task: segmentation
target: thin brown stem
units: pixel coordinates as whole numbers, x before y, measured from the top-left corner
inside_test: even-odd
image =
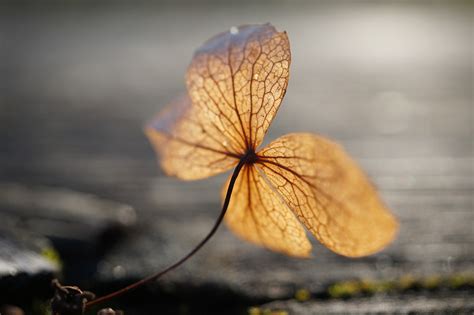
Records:
[[[190,258],[206,244],[215,233],[220,225],[227,211],[232,193],[233,188],[239,173],[242,168],[247,162],[247,154],[241,158],[232,175],[227,191],[221,212],[214,225],[210,231],[200,243],[185,256],[165,269],[161,271],[136,282],[128,286],[111,293],[88,302],[85,307],[88,308],[108,300],[115,298],[140,287],[157,279],[169,272],[180,266]]]

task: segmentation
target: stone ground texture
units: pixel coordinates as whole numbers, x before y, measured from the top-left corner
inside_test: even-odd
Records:
[[[406,298],[397,296],[381,299],[366,297],[343,301],[297,303],[290,301],[297,289],[304,288],[314,293],[323,292],[328,284],[349,279],[396,279],[408,274],[416,276],[474,274],[474,266],[472,45],[469,26],[472,7],[469,3],[398,3],[371,5],[367,3],[282,3],[257,5],[243,2],[237,6],[213,5],[124,5],[72,6],[4,5],[0,11],[0,37],[5,48],[0,50],[0,173],[1,187],[16,185],[34,190],[39,187],[88,193],[134,207],[137,221],[120,240],[93,257],[75,257],[77,267],[83,258],[90,278],[81,280],[86,287],[103,291],[146,275],[167,265],[188,251],[210,228],[219,211],[219,191],[226,178],[222,176],[199,182],[183,182],[164,176],[157,166],[153,152],[142,132],[142,125],[184,88],[184,73],[195,48],[212,35],[238,24],[271,22],[279,29],[288,31],[292,50],[291,79],[286,97],[266,139],[267,142],[289,132],[308,131],[328,136],[342,143],[369,174],[401,223],[400,233],[393,245],[377,255],[355,260],[337,256],[315,242],[313,260],[299,260],[282,256],[240,241],[223,226],[203,250],[183,267],[146,290],[158,304],[161,295],[185,305],[186,301],[175,298],[181,294],[205,301],[214,295],[246,305],[282,300],[269,305],[287,308],[291,314],[305,314],[348,309],[383,312],[385,305],[396,308]],[[449,305],[465,304],[467,309],[473,308],[464,292],[453,292],[443,297],[409,295],[411,301],[445,311],[435,300],[442,298]],[[13,215],[2,201],[0,218]],[[72,280],[76,270],[68,270]],[[413,304],[404,302],[404,309]]]

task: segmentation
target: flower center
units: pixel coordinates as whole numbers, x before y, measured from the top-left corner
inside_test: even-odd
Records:
[[[250,164],[250,165],[255,163],[259,158],[253,149],[249,149],[246,153],[242,158],[245,162],[245,164]]]

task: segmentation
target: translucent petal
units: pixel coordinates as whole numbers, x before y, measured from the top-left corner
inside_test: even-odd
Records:
[[[146,126],[145,132],[156,151],[161,157],[161,166],[166,173],[187,180],[201,179],[227,171],[237,164],[239,158],[229,147],[229,142],[215,127],[212,121],[208,120],[205,113],[191,104],[190,98],[185,95],[171,104]]]
[[[232,142],[232,147],[238,148],[242,154],[249,148],[255,149],[261,142],[280,105],[287,88],[290,62],[290,50],[288,38],[285,32],[278,33],[270,24],[260,25],[242,26],[220,34],[206,42],[195,54],[187,72],[187,81],[188,91],[193,103],[207,112],[210,119],[216,122],[216,128]]]
[[[380,199],[376,191],[362,171],[340,146],[322,137],[309,134],[288,134],[274,141],[258,153],[260,160],[258,164],[276,190],[311,233],[326,246],[333,251],[342,255],[353,257],[368,255],[380,250],[393,240],[398,228],[398,223]]]
[[[234,187],[227,214],[224,219],[231,230],[243,239],[268,248],[272,250],[284,253],[288,255],[300,257],[308,257],[311,250],[311,245],[306,236],[306,232],[301,224],[276,191],[272,190],[265,178],[254,165],[246,165],[241,171]],[[224,199],[227,190],[228,182],[222,189],[222,198]]]

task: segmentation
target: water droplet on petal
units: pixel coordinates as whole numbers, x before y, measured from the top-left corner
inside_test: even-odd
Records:
[[[230,33],[233,35],[235,35],[239,33],[239,31],[238,27],[233,26],[233,27],[230,28]]]
[[[259,75],[257,74],[255,74],[254,77],[255,80],[258,80]]]
[[[228,142],[227,141],[223,141],[223,143],[222,143],[224,147],[227,147],[228,146]]]

